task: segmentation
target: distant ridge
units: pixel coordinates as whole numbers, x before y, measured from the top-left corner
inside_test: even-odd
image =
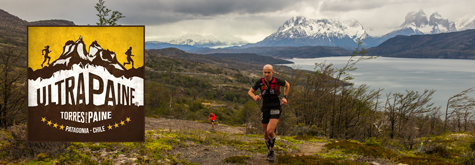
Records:
[[[74,22],[66,20],[44,20],[29,22],[22,19],[1,9],[0,10],[0,46],[4,44],[15,46],[19,46],[26,47],[27,31],[27,26],[30,25],[75,25]]]
[[[352,54],[352,51],[338,47],[318,46],[304,46],[300,47],[260,47],[238,48],[216,49],[204,49],[193,51],[191,52],[204,54],[225,53],[253,53],[265,56],[271,56],[277,58],[287,59],[292,58],[315,58],[319,57],[340,56],[348,56]]]
[[[459,59],[475,59],[475,29],[449,33],[444,33],[429,35],[421,35],[403,36],[399,35],[384,42],[380,45],[376,47],[368,49],[367,55],[378,55],[388,57],[422,58],[436,58]]]

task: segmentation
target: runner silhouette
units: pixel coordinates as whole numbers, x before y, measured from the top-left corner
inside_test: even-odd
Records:
[[[51,58],[47,55],[53,51],[51,51],[49,50],[49,46],[48,45],[44,47],[46,48],[42,50],[42,55],[46,56],[45,57],[45,58],[42,64],[41,63],[41,67],[43,67],[44,61],[45,63],[48,58],[48,64],[47,62],[48,66]]]
[[[131,50],[132,52],[132,47],[130,47],[125,53],[127,56],[127,61],[129,62],[125,63],[127,62],[124,62],[124,66],[127,64],[131,64],[132,62],[132,68],[134,68],[134,61],[132,59],[132,55],[133,57]]]

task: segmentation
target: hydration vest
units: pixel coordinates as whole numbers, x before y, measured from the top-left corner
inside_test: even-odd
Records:
[[[262,96],[277,95],[277,96],[279,95],[280,87],[276,82],[276,78],[274,76],[269,84],[270,87],[268,87],[264,78],[262,78],[262,82],[261,91]]]

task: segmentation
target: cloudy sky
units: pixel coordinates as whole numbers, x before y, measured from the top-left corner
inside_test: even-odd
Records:
[[[311,19],[334,18],[341,20],[355,19],[359,21],[370,35],[382,35],[396,28],[402,24],[407,13],[422,10],[429,16],[436,11],[443,17],[452,21],[466,15],[475,15],[475,0],[337,0],[207,0],[106,0],[105,6],[113,11],[120,11],[127,17],[119,20],[118,24],[129,25],[146,25],[146,41],[167,41],[185,34],[222,35],[231,35],[240,37],[250,42],[258,42],[274,32],[287,20],[294,16],[304,16]],[[72,21],[78,25],[96,24],[97,20],[97,12],[94,7],[99,0],[0,0],[0,8],[27,21],[32,21],[48,19],[64,19]]]

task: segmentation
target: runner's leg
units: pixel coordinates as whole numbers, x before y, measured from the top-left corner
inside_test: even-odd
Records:
[[[275,135],[274,131],[279,120],[280,119],[275,119],[271,118],[269,121],[269,123],[267,125],[267,129],[265,130],[268,137],[270,138],[274,138],[275,136]]]
[[[270,144],[269,149],[269,157],[268,155],[269,159],[267,160],[271,161],[274,161],[275,157],[274,148],[276,137],[274,131],[279,119],[270,119],[267,128],[266,132],[269,137],[269,142]]]
[[[267,130],[266,132],[268,125],[269,124],[262,124],[264,135],[264,139],[266,142],[267,147],[269,148],[269,142],[268,144],[269,137],[268,139]]]

